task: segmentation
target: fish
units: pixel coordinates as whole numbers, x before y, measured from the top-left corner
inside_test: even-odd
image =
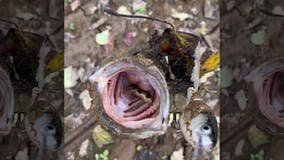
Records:
[[[181,130],[185,139],[194,149],[193,153],[192,154],[192,160],[207,160],[212,159],[211,155],[212,149],[216,146],[218,138],[218,124],[216,118],[213,111],[210,108],[202,99],[195,96],[196,97],[193,97],[191,101],[182,113],[181,117],[180,118],[180,124]]]
[[[25,117],[24,124],[25,124],[25,128],[30,139],[38,148],[38,152],[37,159],[49,159],[53,159],[52,157],[56,156],[57,155],[53,153],[56,153],[62,145],[63,137],[63,123],[60,116],[57,112],[52,105],[51,105],[45,100],[41,100],[39,99],[32,105],[29,112]],[[49,156],[45,154],[50,153]]]

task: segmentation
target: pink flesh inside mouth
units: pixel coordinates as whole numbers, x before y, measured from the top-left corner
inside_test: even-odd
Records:
[[[282,128],[284,128],[284,71],[279,71],[270,76],[265,80],[259,93],[259,105],[262,112],[271,122],[281,127]]]
[[[159,118],[160,106],[160,98],[158,94],[154,88],[158,86],[153,86],[148,78],[148,75],[140,71],[132,70],[125,70],[127,71],[122,71],[116,74],[109,79],[106,87],[103,92],[103,100],[104,108],[107,114],[114,120],[123,126],[127,128],[138,129],[147,127],[152,125],[156,118]]]

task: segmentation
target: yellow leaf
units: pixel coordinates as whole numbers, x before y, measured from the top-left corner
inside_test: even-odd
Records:
[[[61,70],[64,66],[64,53],[63,51],[54,56],[51,60],[47,65],[47,69],[48,73],[56,72],[57,71]]]
[[[110,144],[114,142],[111,135],[106,131],[99,125],[94,128],[92,137],[94,141],[99,148],[103,147],[105,145]]]
[[[219,68],[220,62],[220,51],[217,51],[217,52],[210,56],[204,63],[203,65],[202,63],[201,70],[201,76],[208,72],[212,71],[218,68]]]
[[[200,31],[200,34],[205,35],[207,33],[207,29],[206,24],[203,20],[200,24],[201,26],[199,33]]]

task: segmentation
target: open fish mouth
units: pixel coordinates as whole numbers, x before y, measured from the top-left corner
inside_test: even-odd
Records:
[[[4,70],[0,67],[0,135],[5,135],[9,134],[11,127],[11,122],[14,110],[14,95],[12,85],[9,77]]]
[[[247,80],[252,81],[254,86],[254,90],[257,96],[258,105],[261,112],[270,122],[277,126],[281,128],[284,128],[284,58],[280,58],[268,62],[263,64],[247,76]]]
[[[282,128],[284,128],[284,67],[283,70],[274,73],[265,79],[262,85],[259,90],[258,95],[258,101],[261,112],[272,122]]]
[[[99,70],[92,76],[90,78],[91,81],[96,81],[98,84],[98,89],[102,97],[104,111],[112,120],[126,128],[133,129],[143,129],[155,131],[165,131],[167,127],[167,122],[169,111],[169,94],[166,81],[163,75],[155,65],[151,63],[151,60],[140,59],[136,57],[124,58],[110,62]]]

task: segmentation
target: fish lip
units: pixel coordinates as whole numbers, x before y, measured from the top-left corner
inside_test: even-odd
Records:
[[[1,98],[0,99],[3,99],[4,101],[3,105],[4,109],[4,111],[2,115],[0,115],[0,119],[4,121],[6,122],[0,122],[0,135],[5,135],[9,134],[10,131],[12,126],[12,118],[14,111],[15,106],[14,101],[14,93],[13,89],[12,84],[9,77],[5,71],[0,67],[0,88],[3,88],[0,90],[0,94]],[[4,118],[6,119],[3,119]],[[2,123],[4,124],[1,124]]]
[[[155,65],[147,65],[141,64],[144,62],[138,62],[133,59],[129,57],[124,58],[118,59],[111,62],[101,68],[90,77],[89,80],[94,83],[95,82],[98,84],[97,87],[99,93],[100,93],[103,100],[103,105],[104,111],[109,118],[113,120],[120,125],[125,128],[136,130],[138,134],[138,132],[146,132],[150,135],[160,133],[164,133],[167,127],[167,122],[169,111],[170,104],[169,99],[169,94],[167,84],[165,79],[163,75]],[[110,79],[117,74],[122,73],[126,73],[129,71],[134,71],[138,73],[145,74],[145,77],[142,77],[149,81],[149,85],[151,85],[155,91],[160,100],[160,105],[157,106],[159,109],[158,115],[148,118],[137,121],[132,121],[122,122],[115,118],[115,114],[110,114],[106,108],[108,107],[111,109],[112,106],[108,105],[108,100],[104,97],[109,97],[106,95],[107,89],[107,84]],[[141,81],[141,79],[138,80]]]

